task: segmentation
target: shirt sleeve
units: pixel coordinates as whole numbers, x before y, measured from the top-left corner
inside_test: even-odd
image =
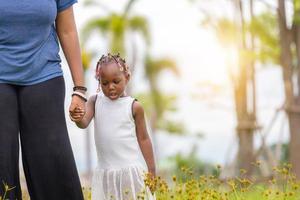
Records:
[[[68,8],[74,4],[77,3],[77,0],[59,0],[55,1],[57,2],[57,12],[60,12]]]

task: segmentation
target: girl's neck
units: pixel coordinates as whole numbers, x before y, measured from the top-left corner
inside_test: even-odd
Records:
[[[104,95],[106,98],[112,101],[116,101],[126,97],[128,97],[128,96],[125,92],[117,98],[115,99],[110,99],[108,96]]]
[[[121,94],[119,98],[125,97],[128,96],[124,90],[123,94]]]

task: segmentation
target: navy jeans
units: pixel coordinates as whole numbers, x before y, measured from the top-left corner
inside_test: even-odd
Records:
[[[23,164],[26,181],[31,200],[83,200],[83,196],[77,171],[68,135],[65,118],[64,109],[65,86],[63,77],[58,77],[38,84],[27,86],[20,86],[8,84],[0,84],[0,185],[0,195],[3,195],[4,191],[2,181],[15,188],[8,192],[7,198],[11,200],[22,199],[19,177],[19,140],[21,145],[22,157]]]

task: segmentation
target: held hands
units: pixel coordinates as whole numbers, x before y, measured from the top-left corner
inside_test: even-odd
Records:
[[[70,119],[74,122],[80,122],[83,118],[85,114],[85,101],[81,98],[73,94],[71,104],[69,108],[69,113]]]

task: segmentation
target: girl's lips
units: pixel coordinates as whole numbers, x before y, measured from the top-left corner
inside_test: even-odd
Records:
[[[116,94],[111,94],[109,96],[112,98],[119,96]]]

